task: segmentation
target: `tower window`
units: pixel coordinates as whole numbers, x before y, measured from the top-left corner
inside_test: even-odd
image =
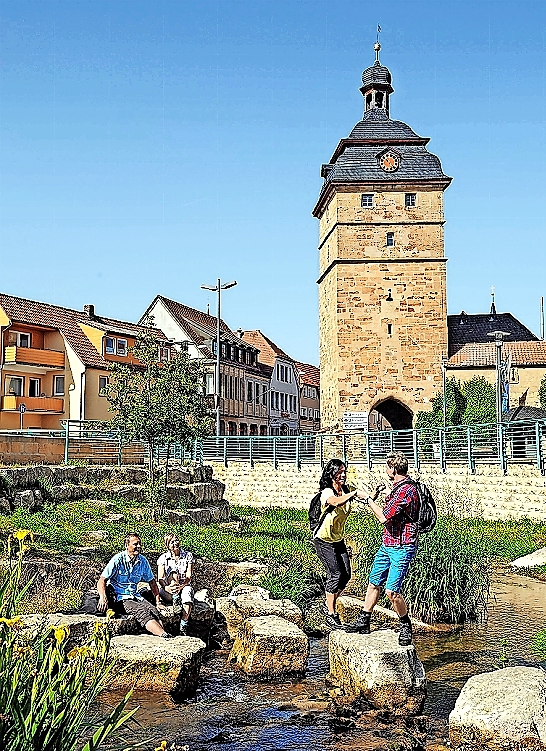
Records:
[[[383,93],[379,92],[376,92],[375,97],[375,101],[376,107],[382,108],[383,104]]]
[[[416,205],[416,194],[414,193],[406,193],[405,196],[405,206],[408,207],[415,207]]]
[[[361,197],[361,207],[364,207],[369,208],[373,207],[373,194],[362,194]]]
[[[394,232],[388,232],[386,236],[386,245],[389,247],[394,246]]]
[[[389,323],[388,325],[387,323],[387,333],[390,337],[391,336],[393,332],[392,330],[393,328],[393,324]]]
[[[372,100],[372,95],[370,92],[366,97],[366,110],[368,110],[371,108]]]

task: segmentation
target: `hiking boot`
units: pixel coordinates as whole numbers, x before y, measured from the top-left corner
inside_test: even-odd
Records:
[[[173,635],[167,632],[163,632],[165,633],[161,634],[161,638],[167,639],[171,639],[175,638]]]
[[[342,623],[338,614],[337,613],[331,614],[330,613],[325,617],[325,622],[328,627],[332,629],[340,629],[344,627]]]
[[[329,611],[327,605],[324,603],[323,602],[320,608],[320,612],[324,615],[327,616],[329,615]]]
[[[408,646],[412,644],[412,628],[411,623],[402,623],[400,627],[399,636],[398,642],[400,646]]]
[[[179,629],[179,634],[182,636],[187,636],[187,622],[181,621]]]
[[[361,614],[353,623],[346,626],[346,631],[349,633],[357,633],[367,635],[371,633],[370,624],[370,617]]]

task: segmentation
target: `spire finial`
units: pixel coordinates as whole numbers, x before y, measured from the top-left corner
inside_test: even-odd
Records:
[[[374,44],[374,48],[376,55],[376,62],[379,63],[379,53],[381,49],[381,46],[379,41],[379,37],[381,32],[381,28],[379,24],[378,23],[377,30],[377,34],[376,43]]]
[[[491,304],[490,313],[491,316],[496,315],[495,294],[495,290],[494,286],[491,286],[491,294],[492,300]]]

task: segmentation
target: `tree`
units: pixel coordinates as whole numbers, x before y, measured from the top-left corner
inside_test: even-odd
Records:
[[[159,341],[152,329],[140,333],[135,344],[130,350],[137,362],[133,364],[113,363],[110,368],[109,382],[104,391],[114,418],[108,425],[119,430],[123,441],[140,440],[147,444],[149,455],[149,479],[151,488],[155,488],[154,461],[154,450],[161,445],[167,445],[167,457],[174,442],[189,450],[194,440],[210,434],[213,422],[204,392],[204,373],[198,362],[191,359],[186,351],[172,351],[169,359],[163,362],[159,358]]]
[[[483,424],[496,422],[496,399],[494,387],[482,376],[476,376],[468,381],[462,383],[453,378],[446,379],[446,426]],[[439,428],[443,426],[443,395],[441,391],[432,400],[433,410],[428,412],[417,412],[416,428]]]
[[[542,379],[538,391],[539,404],[542,409],[546,410],[546,375]]]

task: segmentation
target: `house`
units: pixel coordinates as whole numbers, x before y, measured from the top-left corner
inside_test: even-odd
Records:
[[[220,434],[225,435],[268,435],[268,411],[267,396],[269,388],[269,373],[258,360],[258,349],[235,334],[222,319],[220,326]],[[201,311],[165,297],[158,294],[141,318],[141,323],[151,319],[169,338],[175,346],[185,346],[190,356],[200,360],[205,370],[206,390],[211,398],[211,407],[215,408],[217,393],[215,382],[217,347],[217,318]]]
[[[304,363],[296,362],[296,366],[300,388],[300,433],[317,433],[320,429],[320,370],[316,366]]]
[[[509,400],[511,409],[519,406],[520,399],[529,407],[539,407],[538,389],[542,380],[546,375],[546,341],[541,340],[510,313],[497,313],[494,302],[488,314],[469,315],[464,310],[460,314],[448,316],[448,328],[449,358],[446,363],[446,375],[463,382],[471,379],[476,376],[482,376],[494,386],[496,382],[496,345],[489,333],[501,330],[507,334],[502,347],[502,359],[509,364]]]
[[[43,429],[59,429],[63,420],[109,420],[111,416],[103,391],[108,382],[110,364],[114,362],[136,363],[130,351],[139,333],[150,329],[135,324],[97,315],[93,305],[87,305],[80,311],[0,293],[0,385],[2,397],[0,413],[0,429],[38,428]],[[158,340],[158,356],[168,357],[170,346],[161,330],[151,329]]]
[[[300,430],[299,419],[299,397],[300,391],[298,374],[295,361],[259,330],[243,331],[242,338],[245,342],[258,350],[258,363],[270,369],[269,404],[269,435],[298,435]]]

